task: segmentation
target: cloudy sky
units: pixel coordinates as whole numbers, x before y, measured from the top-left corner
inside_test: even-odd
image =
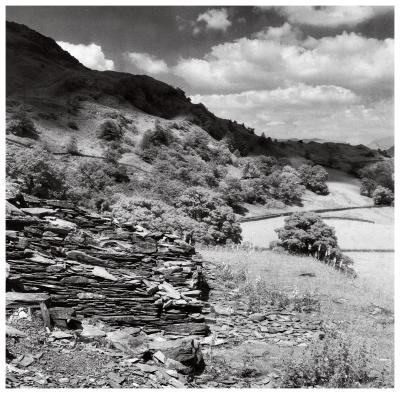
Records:
[[[394,47],[394,16],[392,7],[351,6],[323,7],[221,7],[7,7],[7,19],[25,24],[43,34],[52,37],[66,50],[88,67],[99,70],[111,70],[149,75],[183,89],[196,102],[201,102],[217,115],[242,122],[273,138],[317,138],[355,143],[367,143],[375,139],[393,135]]]

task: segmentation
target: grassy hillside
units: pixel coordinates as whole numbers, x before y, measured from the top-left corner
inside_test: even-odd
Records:
[[[68,134],[65,125],[66,118],[55,119],[51,114],[69,110],[72,103],[79,101],[82,107],[78,119],[73,119],[87,135],[85,142],[92,140],[90,132],[94,122],[89,119],[93,114],[98,115],[111,110],[115,110],[137,114],[146,114],[166,119],[185,120],[203,128],[214,138],[218,140],[226,136],[242,154],[266,154],[281,157],[304,157],[323,165],[343,168],[347,170],[359,167],[365,162],[382,159],[381,154],[362,145],[356,147],[346,144],[342,144],[293,141],[275,141],[255,135],[253,130],[230,120],[226,120],[216,117],[201,104],[192,104],[183,91],[144,75],[134,75],[109,71],[101,72],[87,69],[74,58],[58,46],[55,41],[17,23],[7,22],[6,28],[7,84],[7,99],[9,103],[29,105],[33,113],[44,113],[47,119],[36,119],[39,129],[54,129],[55,138],[49,138],[47,133],[43,134],[43,140],[48,139],[52,142],[57,141],[64,131]],[[9,113],[13,112],[15,106],[9,105]],[[64,143],[63,139],[60,142],[60,149]]]
[[[281,297],[289,297],[306,295],[319,304],[319,310],[314,310],[308,314],[312,320],[321,320],[326,327],[332,327],[341,332],[359,349],[363,346],[371,346],[374,350],[369,366],[370,371],[386,369],[384,380],[389,386],[393,384],[393,362],[394,358],[393,345],[394,338],[393,323],[393,284],[384,288],[389,277],[393,279],[393,264],[386,266],[386,273],[390,272],[385,281],[371,280],[363,274],[358,279],[351,279],[323,264],[309,257],[298,257],[266,251],[244,250],[234,250],[227,248],[201,250],[202,256],[211,261],[212,271],[221,276],[230,265],[232,271],[239,273],[243,277],[245,272],[248,281],[262,280],[264,286],[269,290],[281,293]],[[230,348],[228,344],[218,347],[214,352],[214,359],[234,367],[242,360],[252,360],[245,364],[249,368],[254,368],[262,373],[274,371],[279,375],[285,365],[290,362],[303,360],[306,354],[304,349],[280,346],[279,344],[266,346],[261,356],[243,345]],[[240,288],[242,282],[238,281],[236,285]],[[245,298],[246,291],[240,293]],[[263,370],[258,370],[262,364]]]

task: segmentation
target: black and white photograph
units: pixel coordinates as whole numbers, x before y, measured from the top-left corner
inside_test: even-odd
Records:
[[[60,4],[8,1],[3,5],[4,151],[4,245],[5,277],[4,286],[5,389],[287,389],[387,389],[394,393],[396,377],[395,341],[395,251],[395,5],[344,4],[336,5],[229,4],[225,2],[138,4],[131,2],[64,2]]]

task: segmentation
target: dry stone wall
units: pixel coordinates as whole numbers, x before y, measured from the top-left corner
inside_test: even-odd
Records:
[[[9,197],[7,204],[6,221],[6,248],[8,268],[7,291],[16,291],[26,293],[48,293],[50,297],[50,314],[53,322],[61,323],[86,317],[94,317],[110,323],[142,327],[149,332],[162,330],[172,334],[205,335],[209,332],[203,314],[204,300],[207,296],[207,284],[203,274],[201,258],[195,254],[194,248],[172,234],[152,233],[130,223],[119,224],[114,218],[101,216],[66,201],[37,199],[26,195]],[[14,300],[7,303],[8,310],[24,302]]]

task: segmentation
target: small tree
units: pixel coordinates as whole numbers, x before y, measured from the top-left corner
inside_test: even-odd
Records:
[[[67,144],[67,145],[66,149],[69,154],[74,155],[79,155],[79,153],[77,143],[77,139],[75,136],[71,136]]]
[[[375,205],[391,205],[394,201],[394,196],[393,192],[389,189],[382,186],[378,186],[373,193],[372,197]]]
[[[41,147],[38,147],[27,151],[23,155],[16,152],[7,152],[7,161],[6,172],[8,177],[19,180],[23,192],[42,198],[63,198],[66,192],[65,177],[65,170],[60,166],[51,153]]]
[[[338,247],[334,228],[325,224],[320,216],[311,212],[300,213],[295,213],[285,219],[285,223],[283,228],[279,228],[275,230],[277,232],[279,240],[278,245],[292,253],[301,254],[308,254],[316,251],[320,252],[324,252],[329,248],[333,249]]]
[[[324,195],[329,194],[329,190],[326,184],[328,177],[328,173],[323,167],[319,165],[311,166],[306,164],[299,167],[298,172],[304,186],[308,189],[312,191],[317,194]]]
[[[362,178],[361,180],[360,193],[361,195],[369,197],[372,197],[373,193],[377,187],[378,186],[376,182],[372,179],[368,178]]]
[[[119,124],[116,121],[109,119],[103,122],[99,127],[97,131],[97,137],[106,141],[120,141],[123,135],[123,131]]]
[[[29,117],[25,109],[22,106],[14,115],[13,119],[7,127],[7,132],[11,133],[17,136],[35,139],[39,139],[39,133],[35,126],[33,122]]]

